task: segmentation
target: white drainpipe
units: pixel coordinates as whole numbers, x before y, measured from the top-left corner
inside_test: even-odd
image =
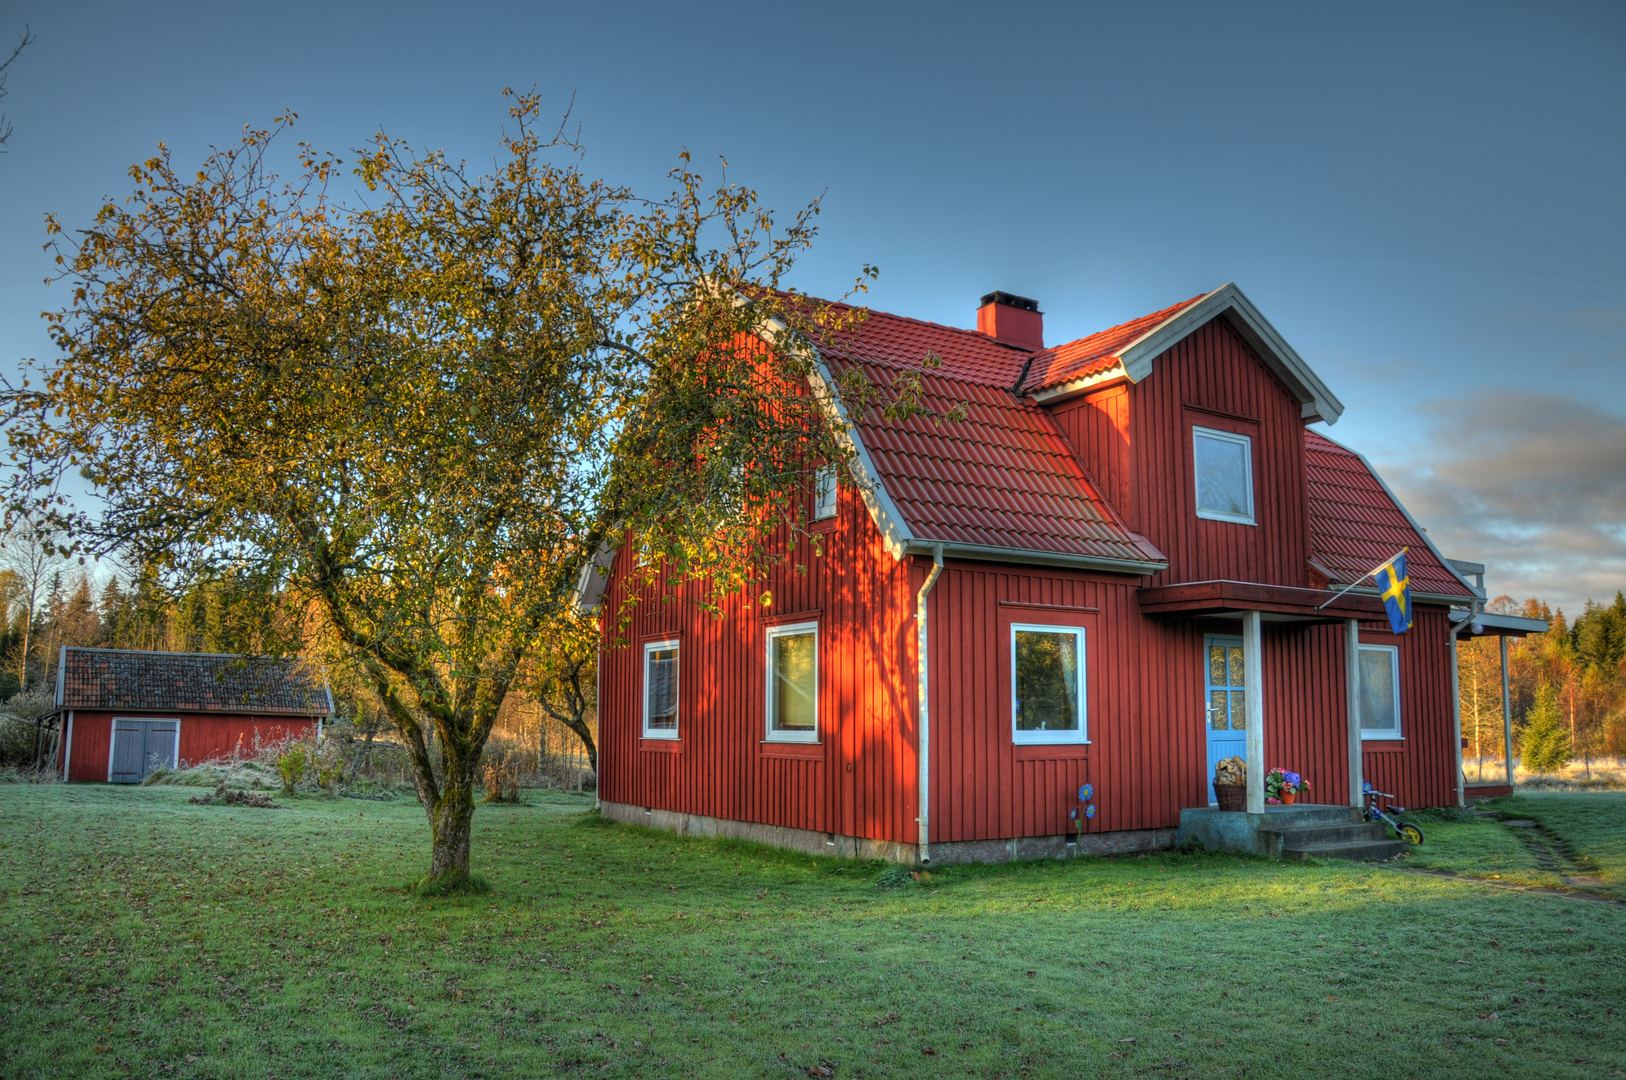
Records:
[[[923,863],[929,862],[930,750],[930,733],[928,691],[929,677],[927,600],[943,568],[943,544],[935,544],[932,549],[934,564],[917,596],[915,619],[917,624],[918,716],[917,726],[919,775],[918,780],[919,831],[918,836],[919,860]]]

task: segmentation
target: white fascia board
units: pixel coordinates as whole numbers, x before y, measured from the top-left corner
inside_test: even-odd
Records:
[[[582,566],[574,592],[576,608],[579,614],[586,615],[596,610],[607,587],[609,576],[616,552],[607,541],[602,541],[597,552]]]
[[[920,539],[908,546],[908,552],[914,554],[931,554],[940,548],[943,556],[978,561],[986,561],[1082,569],[1122,574],[1141,575],[1155,574],[1167,569],[1167,562],[1124,560],[1041,551]]]
[[[915,538],[908,524],[883,484],[869,452],[836,389],[836,382],[822,354],[815,346],[801,341],[785,341],[785,345],[810,353],[814,369],[810,382],[814,395],[825,408],[837,439],[851,452],[854,482],[889,552],[900,562]],[[779,344],[790,331],[778,319],[767,319],[761,334],[772,344]]]
[[[1301,401],[1301,414],[1304,419],[1335,423],[1345,407],[1233,282],[1205,296],[1150,330],[1118,353],[1126,373],[1132,381],[1139,382],[1151,373],[1155,358],[1213,318],[1223,315],[1274,372],[1283,379]]]
[[[1429,536],[1365,456],[1323,434],[1321,437],[1354,455],[1377,481],[1383,490],[1446,570],[1466,589],[1470,596],[1482,600],[1486,599],[1486,592],[1472,585],[1450,560],[1445,558]],[[1461,597],[1451,598],[1430,596],[1429,598],[1450,599],[1461,601]]]
[[[1090,390],[1101,388],[1126,379],[1126,372],[1121,362],[1100,372],[1030,394],[1033,399],[1042,404],[1048,404],[1069,398]]]

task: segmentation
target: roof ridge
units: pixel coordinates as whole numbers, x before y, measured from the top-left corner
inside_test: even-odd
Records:
[[[263,654],[187,652],[178,652],[166,650],[124,649],[116,648],[66,645],[62,647],[67,651],[81,652],[111,653],[129,655],[229,659],[250,659],[276,661],[295,659],[308,659],[303,653],[289,654],[281,657]]]

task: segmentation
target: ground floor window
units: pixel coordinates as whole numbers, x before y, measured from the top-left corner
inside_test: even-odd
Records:
[[[1017,743],[1059,743],[1087,741],[1085,681],[1086,630],[1082,627],[1012,624],[1013,739]]]
[[[818,737],[818,629],[816,623],[800,623],[767,628],[767,739],[771,741],[814,742]]]
[[[1393,646],[1361,645],[1359,651],[1359,692],[1362,739],[1400,738],[1398,647]]]
[[[648,643],[644,646],[644,711],[643,734],[645,738],[678,739],[679,642],[674,640]]]

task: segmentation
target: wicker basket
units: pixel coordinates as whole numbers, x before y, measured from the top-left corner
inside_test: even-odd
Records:
[[[1243,784],[1232,784],[1216,783],[1214,787],[1217,799],[1218,807],[1221,811],[1242,812],[1246,810],[1246,799],[1247,787]]]

